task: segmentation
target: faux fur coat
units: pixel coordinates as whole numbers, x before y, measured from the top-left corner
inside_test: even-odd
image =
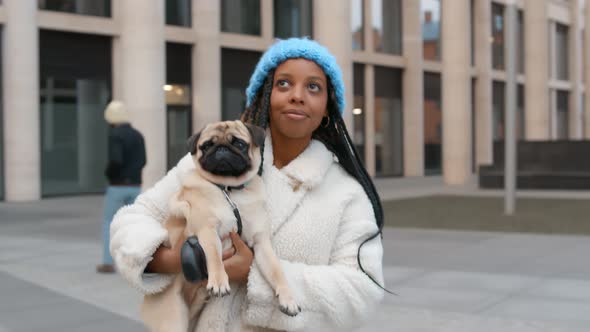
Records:
[[[339,165],[334,156],[321,142],[313,140],[303,153],[281,170],[274,167],[271,141],[268,135],[265,144],[263,180],[267,191],[269,212],[272,219],[272,243],[296,299],[302,310],[298,316],[290,317],[280,312],[273,291],[254,263],[250,271],[247,285],[232,285],[230,296],[211,299],[200,316],[194,331],[260,331],[269,330],[302,331],[350,330],[361,325],[376,308],[384,294],[358,267],[357,256],[359,245],[378,230],[372,207],[361,185]],[[180,188],[178,173],[194,167],[192,159],[187,155],[156,185],[138,197],[135,203],[119,210],[112,223],[110,250],[120,273],[135,287],[145,294],[159,292],[172,282],[172,276],[159,274],[143,274],[156,249],[167,240],[167,232],[162,225],[168,217],[168,202],[171,195]],[[378,237],[364,244],[361,250],[361,262],[366,271],[382,284],[382,242]]]

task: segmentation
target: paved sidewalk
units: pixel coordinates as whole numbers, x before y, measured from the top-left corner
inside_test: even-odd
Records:
[[[387,296],[382,306],[368,326],[359,331],[590,331],[590,265],[586,256],[590,249],[590,237],[449,231],[387,228],[384,235],[386,285],[399,296]],[[93,269],[100,257],[100,227],[102,196],[86,196],[73,198],[49,199],[32,203],[0,203],[0,332],[37,331],[144,331],[137,315],[141,296],[118,276],[96,274]]]

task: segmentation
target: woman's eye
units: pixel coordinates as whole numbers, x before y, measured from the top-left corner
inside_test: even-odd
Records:
[[[309,90],[313,92],[319,92],[321,89],[319,85],[315,83],[310,83],[308,86]]]
[[[280,87],[287,87],[289,86],[289,82],[286,80],[280,80],[277,82],[277,86]]]

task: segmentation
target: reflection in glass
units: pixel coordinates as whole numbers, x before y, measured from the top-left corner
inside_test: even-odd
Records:
[[[393,54],[402,54],[402,19],[401,0],[372,0],[372,14],[373,36],[375,51],[378,52]]]
[[[365,150],[365,105],[364,90],[365,86],[364,81],[364,65],[355,63],[354,66],[354,93],[353,116],[353,126],[354,130],[353,135],[353,142],[361,160],[364,160]]]
[[[109,90],[107,82],[103,80],[79,79],[63,79],[51,77],[46,77],[41,79],[40,97],[41,101],[41,156],[42,196],[81,193],[97,193],[102,191],[106,183],[104,173],[104,169],[107,162],[107,147],[108,127],[103,117],[103,112],[109,98]]]
[[[401,70],[397,69],[375,66],[375,132],[376,176],[403,176],[403,127]]]
[[[351,16],[352,38],[352,50],[364,50],[364,0],[351,0]]]
[[[440,34],[441,29],[440,18],[441,11],[440,0],[421,0],[421,9],[422,15],[421,19],[423,39],[423,54],[425,60],[440,60],[441,45]]]
[[[165,0],[165,14],[166,12],[165,23],[168,25],[172,25],[190,27],[191,25],[191,0]]]
[[[425,175],[429,175],[442,174],[442,111],[441,88],[441,79],[440,74],[426,73],[424,75],[424,164],[424,169]]]
[[[569,75],[568,70],[569,62],[568,55],[569,57],[568,46],[568,27],[564,25],[557,23],[556,25],[555,44],[556,64],[555,62],[556,74],[556,78],[560,80],[569,80]]]
[[[312,22],[313,18],[312,9],[312,0],[274,0],[274,21],[275,37],[285,39],[291,37],[301,37],[305,36],[312,37]]]
[[[493,132],[493,140],[503,140],[505,136],[505,118],[504,120],[505,112],[505,84],[501,82],[494,81],[492,91],[492,106],[493,126],[492,124]]]
[[[504,60],[504,29],[505,23],[504,10],[504,6],[496,3],[492,3],[492,36],[493,40],[492,45],[492,68],[494,69],[503,70],[505,65]]]
[[[556,96],[557,100],[556,105],[556,119],[557,139],[567,139],[569,131],[568,129],[569,125],[569,116],[568,112],[569,106],[569,93],[566,91],[556,91]]]
[[[221,7],[222,15],[221,20],[223,32],[227,32],[254,35],[261,35],[261,29],[260,6],[260,0],[221,0],[222,9]]]
[[[57,11],[86,15],[101,16],[106,17],[110,16],[110,0],[38,0],[39,9]]]
[[[257,63],[261,55],[259,52],[237,50],[231,49],[222,49],[222,120],[235,120],[239,118],[246,105],[246,99],[245,90],[248,84],[250,76],[254,70]]]

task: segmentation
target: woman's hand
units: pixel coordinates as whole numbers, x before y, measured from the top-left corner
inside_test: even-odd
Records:
[[[171,248],[161,245],[155,252],[152,257],[153,258],[148,264],[146,268],[145,272],[152,273],[177,274],[182,272],[181,260],[180,255],[181,249],[187,237],[185,237],[178,240],[175,245]]]
[[[230,282],[235,282],[241,284],[247,283],[250,267],[253,261],[254,256],[253,252],[240,237],[236,232],[231,232],[230,237],[234,247],[224,251],[223,256],[224,267]]]

